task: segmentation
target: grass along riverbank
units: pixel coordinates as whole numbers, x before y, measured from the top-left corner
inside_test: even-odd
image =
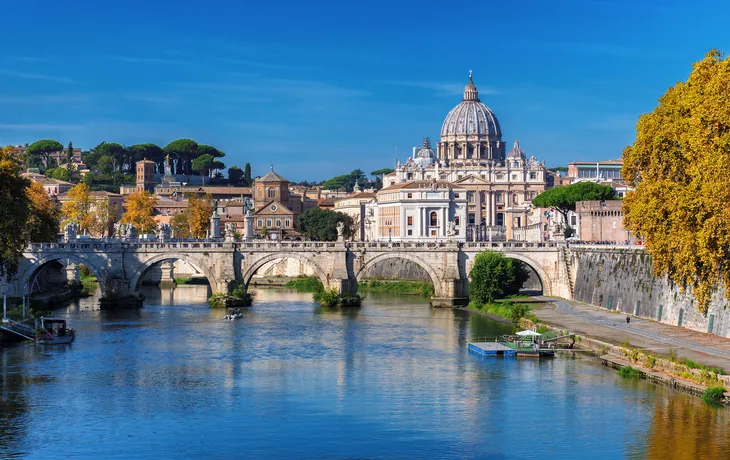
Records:
[[[299,291],[306,292],[317,292],[323,290],[323,286],[319,279],[315,277],[301,277],[288,281],[283,287],[295,289]]]
[[[358,290],[364,292],[397,294],[402,295],[416,295],[426,297],[430,297],[434,295],[434,289],[432,284],[428,282],[417,281],[375,280],[363,280],[359,283]]]
[[[524,318],[534,322],[538,322],[532,311],[531,307],[522,303],[516,303],[510,299],[504,299],[495,301],[490,303],[484,304],[475,301],[471,301],[468,305],[468,309],[504,318],[512,322],[515,327],[519,327],[520,321]]]

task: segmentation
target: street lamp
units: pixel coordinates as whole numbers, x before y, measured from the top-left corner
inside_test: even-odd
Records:
[[[388,230],[389,238],[389,242],[393,241],[391,240],[392,230],[390,227]]]

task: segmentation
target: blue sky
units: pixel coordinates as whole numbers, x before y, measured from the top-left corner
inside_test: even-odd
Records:
[[[618,158],[624,146],[633,142],[636,117],[652,109],[665,89],[688,76],[692,64],[713,47],[730,53],[729,10],[722,1],[684,2],[673,0],[537,0],[514,2],[478,1],[279,1],[275,2],[158,0],[113,2],[87,1],[0,1],[4,19],[0,32],[0,144],[19,144],[49,137],[87,149],[104,140],[128,144],[151,142],[161,145],[184,136],[224,149],[227,165],[251,163],[255,174],[263,174],[270,164],[291,180],[320,180],[358,168],[368,171],[393,165],[396,152],[404,160],[425,135],[437,141],[444,116],[460,100],[471,68],[482,101],[496,113],[508,144],[518,138],[525,151],[552,166],[574,161]]]

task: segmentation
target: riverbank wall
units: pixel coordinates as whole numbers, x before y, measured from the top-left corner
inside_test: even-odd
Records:
[[[726,311],[727,301],[720,295],[715,295],[706,314],[700,313],[690,290],[682,293],[680,287],[665,278],[656,277],[653,273],[651,256],[643,250],[635,249],[593,249],[572,247],[570,251],[570,264],[574,281],[573,300],[579,301],[603,308],[697,331],[715,334],[724,337],[730,337],[730,312]]]

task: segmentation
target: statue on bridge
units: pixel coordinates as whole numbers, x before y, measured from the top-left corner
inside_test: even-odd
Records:
[[[170,224],[164,223],[160,223],[157,227],[157,232],[156,230],[158,240],[163,242],[171,238],[172,228]]]
[[[232,222],[227,222],[229,223],[225,223],[225,241],[228,242],[235,242],[236,240],[236,235],[237,229],[236,224]]]
[[[137,239],[137,231],[136,227],[132,224],[118,223],[114,223],[114,238],[131,239]]]
[[[344,232],[345,224],[341,221],[339,221],[336,226],[337,232],[337,241],[343,241],[344,239]]]
[[[74,223],[70,223],[65,226],[64,231],[64,240],[67,242],[76,240],[79,229],[78,225]]]
[[[456,225],[455,221],[449,221],[447,229],[447,237],[455,237],[456,235]]]

